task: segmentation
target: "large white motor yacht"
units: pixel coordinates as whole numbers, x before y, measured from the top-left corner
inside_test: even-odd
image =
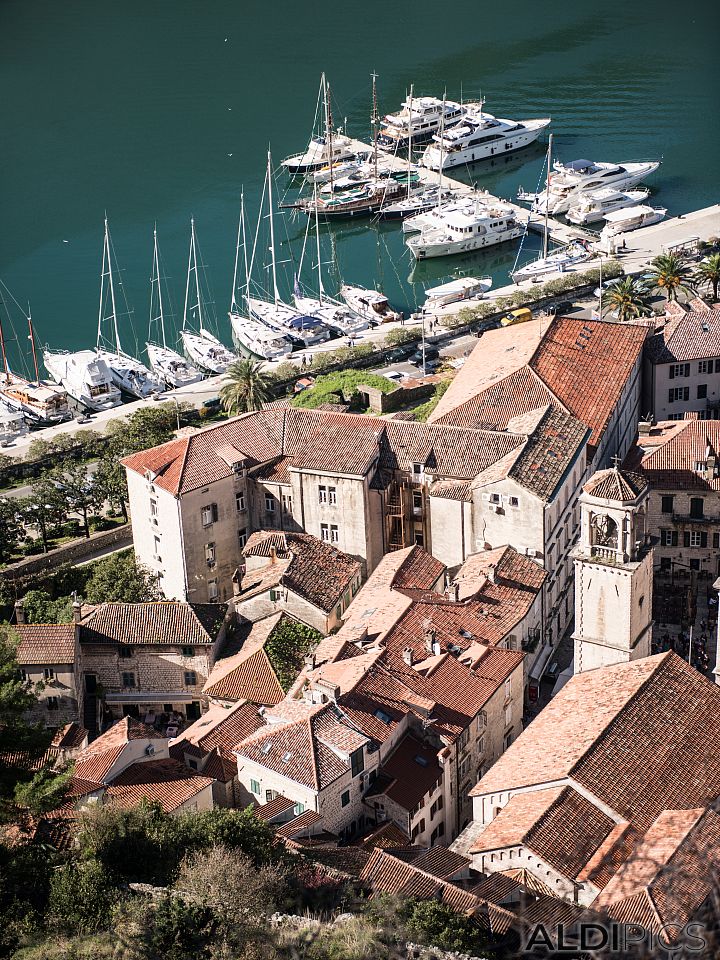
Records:
[[[581,226],[602,220],[607,213],[641,204],[649,197],[650,191],[646,189],[627,192],[619,191],[610,186],[600,190],[580,195],[576,202],[566,213],[566,220]]]
[[[83,406],[93,411],[103,411],[117,406],[122,402],[120,392],[114,384],[109,370],[103,359],[97,355],[95,351],[87,350],[73,352],[67,351],[52,351],[47,349],[43,351],[43,362],[51,378],[66,390],[67,394]]]
[[[613,236],[657,223],[664,219],[667,213],[667,208],[655,208],[645,205],[639,205],[627,210],[619,210],[605,215],[606,224],[600,234],[601,239]]]
[[[407,97],[398,113],[386,115],[381,122],[377,145],[384,149],[393,150],[405,148],[411,140],[415,143],[426,142],[442,128],[446,129],[460,122],[467,114],[470,105],[463,105],[455,102],[434,97]]]
[[[424,311],[432,311],[440,307],[465,300],[480,298],[491,289],[493,281],[491,277],[476,278],[472,277],[460,277],[426,290],[426,301],[423,307]]]
[[[380,292],[356,286],[343,284],[339,294],[352,310],[373,326],[385,322],[399,321],[403,318],[401,313],[392,309],[386,296]]]
[[[104,361],[116,386],[123,392],[137,399],[146,399],[155,394],[162,392],[164,385],[160,379],[149,369],[139,361],[126,353],[107,350],[98,345],[97,352],[98,358]]]
[[[511,207],[492,207],[476,204],[475,209],[471,211],[458,211],[446,214],[438,226],[428,227],[407,239],[406,244],[415,258],[419,260],[468,252],[499,244],[520,237],[526,228],[517,220]]]
[[[65,421],[71,417],[66,392],[54,385],[38,379],[31,381],[13,372],[8,367],[0,385],[0,393],[4,402],[8,407],[21,413],[34,426],[44,427]]]
[[[576,241],[553,253],[530,262],[512,273],[513,280],[518,283],[524,280],[534,280],[544,275],[556,272],[564,272],[590,259],[593,255],[584,241]]]
[[[639,183],[659,168],[661,161],[648,161],[628,162],[620,164],[601,162],[597,163],[584,159],[564,164],[559,161],[553,162],[553,171],[545,188],[537,194],[529,194],[521,189],[517,198],[531,203],[533,210],[539,213],[554,215],[564,213],[579,200],[581,194],[585,194],[610,186],[617,190],[627,190]]]
[[[445,131],[442,136],[437,134],[433,136],[433,142],[426,148],[419,165],[434,170],[446,169],[504,154],[526,147],[535,141],[551,122],[551,117],[518,121],[497,118],[479,108],[468,112],[461,122]]]
[[[302,153],[291,156],[282,161],[282,165],[292,174],[305,174],[328,166],[331,160],[333,164],[348,160],[354,156],[353,141],[348,137],[336,131],[331,138],[325,135],[313,137],[310,141],[306,150]]]

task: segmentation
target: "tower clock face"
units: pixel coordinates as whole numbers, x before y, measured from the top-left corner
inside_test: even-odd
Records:
[[[594,532],[593,540],[597,545],[604,546],[615,546],[616,525],[612,519],[606,515],[598,515],[593,517],[592,524]]]

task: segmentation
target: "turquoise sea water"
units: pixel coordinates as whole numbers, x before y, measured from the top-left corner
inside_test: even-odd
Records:
[[[256,216],[268,144],[276,160],[305,146],[312,121],[321,70],[331,79],[337,117],[346,116],[350,133],[367,138],[370,113],[370,72],[377,71],[381,112],[395,110],[412,82],[416,92],[470,99],[484,93],[489,111],[514,118],[552,115],[557,154],[563,159],[627,160],[663,156],[663,168],[650,180],[655,200],[676,214],[718,201],[720,72],[716,49],[720,28],[720,6],[704,0],[683,7],[665,0],[597,4],[519,0],[513,2],[391,3],[368,0],[362,4],[169,0],[71,0],[4,0],[0,5],[0,276],[22,303],[30,300],[39,341],[58,347],[81,348],[95,343],[104,210],[108,212],[123,285],[134,313],[121,321],[125,348],[146,339],[153,222],[157,224],[177,321],[181,319],[190,217],[194,216],[223,338],[230,343],[228,313],[240,187],[244,184],[251,219]],[[372,286],[377,282],[400,308],[415,307],[428,283],[456,272],[493,274],[498,285],[506,282],[517,246],[496,248],[465,261],[435,261],[414,270],[397,223],[375,228],[357,222],[323,228],[323,258],[330,260],[332,231],[338,267],[346,280]],[[542,144],[497,165],[475,165],[471,179],[501,196],[514,196],[518,186],[535,187],[545,157]],[[288,217],[278,228],[281,261],[299,255],[305,221]],[[281,294],[291,295],[292,267],[281,267]]]

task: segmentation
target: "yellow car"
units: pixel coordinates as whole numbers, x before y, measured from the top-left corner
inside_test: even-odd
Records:
[[[512,325],[526,322],[532,319],[532,311],[528,308],[521,308],[509,312],[500,321],[502,327],[506,327]]]

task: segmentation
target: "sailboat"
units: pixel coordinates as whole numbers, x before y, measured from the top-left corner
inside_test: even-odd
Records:
[[[248,267],[244,204],[244,193],[241,193],[241,206],[234,268],[233,285],[229,315],[234,340],[238,346],[251,354],[266,360],[280,360],[292,352],[292,345],[285,335],[254,318],[242,315],[237,300],[237,278],[241,245],[243,250],[245,282],[241,299],[247,298],[249,272]]]
[[[201,369],[212,374],[223,374],[236,358],[235,354],[226,348],[217,337],[206,328],[203,312],[203,300],[197,262],[197,250],[194,222],[191,218],[191,235],[182,328],[180,335],[188,358]],[[194,289],[195,303],[190,304],[191,275],[194,275]],[[189,327],[189,311],[197,324],[197,330]]]
[[[111,244],[107,217],[105,217],[105,225],[97,336],[96,355],[106,363],[116,387],[129,396],[139,399],[146,399],[152,395],[162,391],[163,385],[147,367],[123,350],[121,345],[117,320],[117,311],[112,264]],[[110,321],[112,325],[113,341],[106,341],[103,325]],[[109,297],[110,316],[104,317],[108,296]]]
[[[151,279],[150,314],[148,339],[146,348],[151,370],[172,389],[177,388],[203,380],[203,374],[181,355],[167,346],[166,338],[160,269],[160,262],[156,228],[154,228],[154,246]],[[159,324],[160,342],[153,340],[153,332],[157,330]],[[154,313],[155,289],[157,289],[157,314]]]
[[[316,111],[316,122],[320,104],[322,104],[324,112],[324,131],[312,137],[304,153],[291,156],[282,161],[282,165],[292,174],[306,174],[322,168],[329,164],[340,162],[352,158],[354,153],[352,140],[339,131],[333,131],[330,103],[330,87],[323,72],[321,76],[320,89]]]
[[[293,337],[308,346],[330,339],[330,331],[317,316],[300,314],[296,309],[280,299],[277,280],[272,183],[272,158],[268,150],[265,185],[261,199],[261,206],[250,265],[248,269],[248,277],[252,276],[254,262],[262,215],[262,205],[267,192],[269,215],[269,247],[273,294],[273,300],[247,295],[246,300],[251,319],[255,319],[272,329]]]
[[[29,308],[27,318],[35,378],[31,381],[11,370],[6,349],[4,328],[0,317],[0,348],[2,355],[2,381],[0,385],[0,398],[9,409],[20,412],[32,426],[41,427],[52,425],[69,419],[71,415],[66,392],[40,378],[32,319]],[[9,319],[10,314],[5,301],[4,290],[18,306],[17,302],[5,285],[0,280],[0,297]]]

